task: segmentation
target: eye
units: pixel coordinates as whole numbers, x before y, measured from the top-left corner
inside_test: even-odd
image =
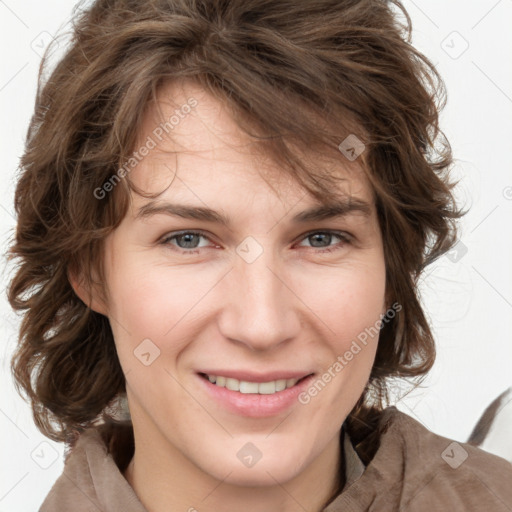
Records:
[[[327,230],[323,231],[312,231],[302,236],[301,240],[312,240],[312,248],[319,250],[316,252],[325,253],[341,249],[346,244],[351,243],[352,236],[347,233],[342,231]],[[161,245],[170,246],[183,254],[197,254],[202,247],[198,246],[198,242],[202,238],[206,240],[211,240],[200,231],[183,231],[176,233],[171,233],[163,238],[160,242]],[[333,237],[342,240],[335,245],[329,245],[333,241]],[[327,243],[327,246],[321,245]]]
[[[185,231],[174,234],[172,233],[165,237],[160,243],[164,245],[171,245],[172,247],[171,241],[177,240],[177,249],[184,249],[180,252],[193,254],[198,252],[196,243],[198,239],[203,238],[209,240],[203,233],[195,231]]]
[[[303,236],[303,240],[313,240],[313,244],[321,243],[326,243],[328,244],[327,248],[317,251],[323,253],[330,252],[341,249],[344,245],[351,242],[351,235],[342,231],[326,230],[324,231],[316,231],[310,232]],[[334,237],[339,239],[342,241],[337,244],[333,246],[329,246],[329,242],[331,242]],[[313,248],[319,248],[319,245],[313,245]]]

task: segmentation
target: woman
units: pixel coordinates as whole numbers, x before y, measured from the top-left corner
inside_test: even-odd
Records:
[[[36,424],[46,436],[68,445],[65,469],[39,510],[221,511],[470,510],[507,510],[512,504],[512,469],[506,460],[434,434],[395,407],[385,407],[392,377],[423,377],[434,364],[434,340],[419,301],[416,284],[422,269],[452,247],[456,237],[455,220],[462,215],[453,200],[448,172],[452,156],[447,142],[439,149],[438,115],[443,101],[443,83],[430,62],[410,45],[410,21],[400,2],[323,0],[293,1],[234,0],[98,1],[77,16],[72,45],[39,91],[16,192],[18,227],[11,253],[20,263],[8,293],[12,307],[26,311],[13,364],[15,378],[32,402]],[[126,397],[130,420],[116,421],[115,406]],[[400,26],[396,9],[402,10],[407,24]]]

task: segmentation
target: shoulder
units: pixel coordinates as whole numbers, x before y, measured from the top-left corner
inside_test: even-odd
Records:
[[[430,512],[434,510],[459,510],[479,512],[487,509],[495,512],[512,510],[512,464],[502,458],[484,451],[474,446],[438,435],[429,430],[417,420],[392,406],[381,412],[378,424],[379,446],[361,476],[339,495],[337,499],[325,510],[330,512],[380,510],[406,510],[410,512]]]
[[[66,450],[65,462],[63,472],[53,485],[41,506],[38,512],[48,512],[56,510],[74,510],[84,511],[101,510],[98,499],[90,473],[89,465],[90,461],[100,460],[106,456],[106,448],[97,432],[92,430],[81,433],[74,446]]]
[[[91,428],[81,433],[73,448],[67,453],[63,472],[54,484],[38,512],[53,512],[57,510],[73,510],[77,512],[85,512],[103,510],[127,510],[145,512],[133,489],[124,477],[114,459],[101,432],[96,428]]]
[[[404,474],[402,493],[409,509],[414,510],[438,510],[450,507],[454,510],[482,510],[484,506],[494,505],[493,510],[509,510],[512,503],[512,465],[504,459],[464,442],[458,442],[434,433],[412,417],[400,411],[393,406],[382,412],[381,423],[384,429],[381,439],[381,444],[374,459],[375,469],[385,472],[393,465]]]
[[[512,470],[512,464],[504,459],[465,442],[460,442],[434,433],[413,417],[400,411],[395,407],[389,407],[383,411],[380,419],[379,426],[382,430],[380,450],[386,445],[406,447],[408,453],[404,460],[413,466],[421,461],[421,467],[438,465],[452,469],[456,469],[463,466],[470,467],[474,466],[497,467],[510,474]]]

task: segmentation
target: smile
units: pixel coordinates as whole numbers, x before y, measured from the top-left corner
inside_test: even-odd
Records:
[[[231,391],[236,391],[245,394],[263,394],[267,395],[276,393],[295,386],[301,379],[294,378],[286,379],[281,379],[264,382],[252,382],[223,376],[211,375],[201,373],[200,375],[211,383],[219,387],[224,387]]]

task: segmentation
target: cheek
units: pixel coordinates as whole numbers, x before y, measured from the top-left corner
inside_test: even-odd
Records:
[[[146,262],[142,257],[127,260],[118,266],[110,277],[112,301],[110,309],[111,323],[120,356],[133,354],[133,350],[145,339],[149,339],[168,354],[179,353],[187,342],[186,338],[180,335],[185,325],[190,325],[198,321],[194,316],[201,311],[200,301],[215,284],[217,277],[210,272],[210,276],[199,272],[193,266],[173,268]],[[173,344],[162,345],[171,338]]]
[[[379,341],[380,325],[379,321],[383,312],[385,289],[385,273],[383,265],[340,273],[339,279],[332,279],[330,286],[322,288],[322,293],[318,292],[315,307],[319,314],[325,335],[325,344],[320,344],[314,348],[319,355],[322,369],[310,385],[298,398],[307,411],[307,421],[310,427],[324,432],[327,437],[335,434],[362,394],[368,381]]]
[[[128,331],[132,331],[146,337],[154,336],[160,338],[173,329],[178,322],[187,315],[186,321],[190,322],[189,312],[193,313],[194,306],[200,311],[199,302],[217,282],[216,275],[209,276],[181,270],[173,272],[169,269],[148,269],[144,272],[137,271],[126,274],[131,276],[119,282],[116,288],[111,314],[120,322],[124,322]],[[337,278],[331,275],[325,282],[315,279],[302,280],[296,288],[298,297],[327,327],[337,334],[347,333],[375,322],[382,311],[384,295],[384,283],[380,284],[375,273],[341,273]]]
[[[319,280],[316,292],[304,297],[304,301],[312,304],[312,310],[320,317],[316,325],[321,326],[324,336],[324,344],[316,344],[313,351],[319,355],[322,371],[301,399],[301,403],[307,404],[312,415],[321,418],[328,416],[333,418],[328,424],[335,425],[348,413],[363,391],[371,371],[379,340],[380,320],[385,302],[385,268],[383,263],[378,262],[374,265],[345,268],[330,274],[329,279]],[[304,285],[303,292],[312,287]]]
[[[385,268],[383,263],[379,261],[375,265],[355,266],[340,268],[313,279],[303,280],[300,290],[301,299],[305,302],[318,317],[323,326],[326,337],[337,351],[344,351],[351,341],[368,328],[375,325],[383,311],[385,300]]]

